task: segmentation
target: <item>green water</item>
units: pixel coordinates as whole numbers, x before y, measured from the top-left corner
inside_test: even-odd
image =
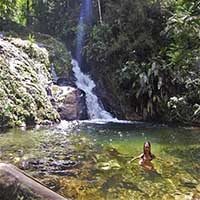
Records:
[[[169,200],[173,199],[178,200],[200,199],[200,129],[180,128],[172,128],[147,124],[110,124],[104,125],[82,124],[76,124],[70,123],[63,129],[52,128],[46,129],[34,129],[25,131],[18,129],[14,129],[0,134],[0,158],[2,162],[7,162],[12,163],[39,179],[50,188],[64,196],[73,199],[91,200],[95,199],[116,200],[114,199],[133,200],[142,199]],[[151,141],[152,147],[151,151],[158,157],[153,162],[156,172],[146,172],[138,165],[138,161],[128,163],[132,156],[138,156],[143,150],[143,144],[146,140]],[[77,164],[65,168],[66,165],[59,165],[64,161]]]

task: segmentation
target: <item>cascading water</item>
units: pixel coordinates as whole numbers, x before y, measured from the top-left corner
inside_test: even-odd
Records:
[[[74,75],[76,79],[76,84],[79,89],[83,90],[86,94],[86,102],[90,119],[105,119],[110,120],[108,119],[113,119],[112,115],[109,112],[105,111],[103,107],[100,103],[97,96],[96,95],[93,91],[93,90],[96,86],[94,82],[90,77],[90,76],[83,73],[80,68],[77,61],[76,60],[72,60],[73,69]]]
[[[76,79],[76,84],[79,89],[83,90],[86,94],[86,101],[88,112],[90,119],[97,119],[112,120],[113,118],[111,114],[105,110],[93,90],[96,86],[94,82],[90,77],[89,75],[84,74],[81,70],[79,65],[82,65],[82,58],[81,54],[82,48],[84,43],[85,33],[84,29],[85,25],[90,25],[91,23],[91,15],[92,11],[91,9],[92,7],[91,0],[85,0],[81,6],[80,18],[79,21],[77,37],[76,53],[76,57],[77,61],[76,60],[72,60],[73,69],[74,75]]]
[[[58,77],[55,70],[54,64],[52,62],[51,67],[51,73],[53,81],[54,82],[56,83],[58,79]]]
[[[92,12],[92,4],[91,0],[82,0],[81,8],[80,12],[80,16],[78,26],[77,36],[76,51],[76,58],[80,66],[81,64],[82,66],[82,56],[81,54],[85,39],[85,30],[84,30],[86,26],[91,26]]]

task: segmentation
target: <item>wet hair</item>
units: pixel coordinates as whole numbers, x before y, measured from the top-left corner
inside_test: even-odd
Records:
[[[149,141],[145,141],[147,142],[144,142],[143,148],[143,152],[145,155],[145,145],[148,144],[150,148],[149,149],[149,154],[152,155],[151,150],[151,143]]]

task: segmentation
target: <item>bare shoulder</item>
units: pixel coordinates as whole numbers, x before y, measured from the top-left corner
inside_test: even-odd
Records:
[[[139,158],[143,158],[144,154],[145,153],[141,153],[138,157]]]

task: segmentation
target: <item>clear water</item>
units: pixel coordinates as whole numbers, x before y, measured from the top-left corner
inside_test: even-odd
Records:
[[[23,131],[15,129],[0,134],[0,143],[1,161],[12,163],[22,168],[23,163],[35,161],[35,167],[27,167],[26,171],[39,179],[50,188],[64,196],[69,198],[86,200],[90,199],[113,200],[117,199],[130,200],[144,199],[167,200],[173,199],[177,200],[200,199],[200,129],[188,128],[172,128],[143,123],[121,124],[116,123],[100,124],[95,124],[75,121],[73,122],[66,122],[57,127],[53,127],[48,129],[36,129]],[[130,164],[128,162],[131,158],[140,154],[143,148],[143,142],[147,140],[151,141],[152,147],[152,151],[157,157],[153,162],[156,172],[145,172],[138,164],[138,160]],[[63,160],[79,163],[78,164],[67,168],[59,167]],[[60,170],[60,173],[53,173],[52,170]],[[53,169],[54,163],[58,164]]]

